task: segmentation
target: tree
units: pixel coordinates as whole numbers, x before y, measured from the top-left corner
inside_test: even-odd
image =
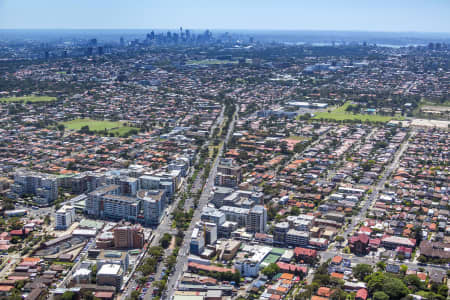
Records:
[[[379,291],[374,293],[372,298],[374,299],[372,300],[389,300],[389,296],[385,293],[383,291]]]
[[[367,264],[358,264],[353,270],[353,274],[355,277],[356,278],[362,281],[365,279],[363,278],[365,278],[373,273],[373,267]]]
[[[345,240],[343,236],[336,236],[335,240],[340,243],[344,241]]]
[[[149,279],[145,276],[143,276],[139,278],[138,281],[140,285],[144,285],[147,281]]]
[[[14,288],[11,291],[11,295],[5,299],[12,300],[22,300],[23,298],[22,299],[22,294],[18,289]]]
[[[306,144],[305,144],[301,142],[300,142],[296,144],[295,145],[293,149],[295,153],[299,153],[303,152],[306,147]]]
[[[66,291],[66,293],[65,291],[61,297],[62,300],[74,300],[78,297],[77,296],[74,292],[68,291]]]
[[[22,229],[23,225],[22,220],[21,222],[20,218],[14,217],[10,219],[8,223],[12,230],[15,230]]]
[[[91,133],[90,129],[88,125],[85,125],[84,127],[83,125],[79,131],[80,133],[85,134],[89,134]]]
[[[418,257],[418,261],[421,263],[423,263],[427,262],[427,258],[423,255],[421,255]]]
[[[183,231],[178,229],[177,231],[176,238],[176,245],[177,247],[181,247],[184,237],[184,233]]]
[[[442,297],[447,297],[449,289],[448,289],[447,285],[443,284],[439,286],[437,291],[439,295],[444,296]]]
[[[158,288],[159,293],[163,293],[161,292],[165,289],[166,283],[166,281],[164,280],[158,280],[160,281],[155,281],[153,284],[153,285],[157,290]]]
[[[279,146],[280,146],[280,149],[281,153],[285,154],[289,154],[289,152],[288,145],[286,141],[282,141],[284,142],[281,142]]]
[[[379,270],[384,271],[386,267],[386,263],[383,261],[379,261],[379,263],[378,261],[376,265],[378,269]]]
[[[15,283],[15,288],[19,289],[17,290],[22,290],[25,285],[25,281],[24,280],[20,280]]]
[[[172,268],[176,265],[177,259],[177,257],[173,255],[172,255],[167,258],[166,264],[168,268]]]
[[[385,280],[383,273],[379,272],[375,272],[368,276],[367,281],[368,279],[368,282],[367,287],[370,293],[374,293],[374,292],[382,290],[383,286],[384,278]]]
[[[336,288],[338,289],[335,289],[330,297],[331,300],[345,300],[347,297],[347,293],[340,288]]]
[[[4,202],[3,208],[6,210],[14,210],[15,208],[15,206],[13,202],[12,201],[8,201],[4,200],[3,204]]]
[[[409,294],[410,292],[406,285],[400,279],[392,277],[388,278],[386,278],[383,285],[383,291],[388,295],[390,299],[400,299]]]
[[[80,299],[87,300],[98,300],[100,299],[94,296],[92,291],[88,291],[82,290],[80,293]]]
[[[271,263],[263,269],[262,273],[266,276],[271,279],[278,273],[279,273],[280,269],[278,265],[275,263]]]
[[[17,244],[21,242],[23,240],[18,236],[13,236],[11,240],[12,245],[13,244]]]
[[[71,160],[67,166],[67,169],[70,170],[75,171],[76,169],[76,163],[72,161]]]
[[[97,264],[93,264],[95,265],[92,265],[91,270],[92,273],[91,282],[95,284],[96,282],[96,277],[98,269]]]
[[[420,244],[422,240],[423,235],[422,234],[422,230],[421,226],[415,226],[413,230],[414,234],[413,232],[414,239],[416,239],[416,244],[419,245],[420,245]]]
[[[272,221],[276,216],[278,212],[278,210],[274,205],[270,204],[268,205],[268,209],[267,213],[269,221]]]
[[[133,291],[132,292],[129,298],[127,298],[131,300],[135,300],[139,299],[139,291],[135,291],[137,290]]]
[[[301,213],[299,208],[297,206],[293,206],[295,207],[292,207],[290,212],[291,212],[292,215],[297,216],[301,214],[299,213]]]
[[[249,156],[247,151],[240,151],[238,157],[240,161],[245,161],[249,159]]]
[[[317,273],[314,275],[313,282],[315,282],[322,286],[329,286],[331,283],[331,279],[330,275],[326,274],[320,274]]]
[[[157,259],[153,257],[148,257],[144,262],[139,268],[139,270],[144,274],[142,275],[146,276],[152,273],[156,272],[157,260]]]
[[[169,247],[172,237],[169,233],[164,233],[164,234],[160,241],[161,247],[164,247],[162,248],[167,249]]]
[[[305,287],[305,291],[302,292],[297,294],[295,297],[295,300],[307,300],[311,299],[312,296],[315,291],[314,291],[312,286],[310,285],[309,285]]]
[[[154,257],[158,259],[159,258],[163,256],[163,252],[164,252],[163,248],[158,246],[154,246],[149,249],[149,254]]]
[[[230,281],[234,281],[238,286],[240,284],[241,276],[240,272],[238,270],[234,270],[236,271],[233,274],[231,279],[233,279]]]
[[[419,290],[424,288],[424,284],[417,276],[413,274],[409,274],[404,277],[403,280],[406,285],[411,288],[412,286],[414,289],[415,290]]]
[[[408,269],[409,268],[405,265],[401,265],[400,267],[400,271],[403,275],[406,274],[406,273]]]

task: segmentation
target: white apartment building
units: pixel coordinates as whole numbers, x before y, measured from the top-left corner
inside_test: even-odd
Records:
[[[71,225],[75,220],[75,210],[74,206],[66,205],[62,207],[56,212],[56,220],[55,229],[60,230],[64,230],[70,227]]]
[[[293,246],[297,246],[304,247],[308,245],[309,243],[309,233],[307,232],[302,231],[298,231],[294,229],[291,229],[287,232],[286,237],[286,243]]]
[[[266,231],[267,221],[267,210],[264,206],[260,205],[256,205],[250,209],[246,228],[248,232],[257,233],[263,233]]]

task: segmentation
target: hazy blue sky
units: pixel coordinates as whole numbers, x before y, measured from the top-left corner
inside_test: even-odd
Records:
[[[450,0],[310,0],[306,1],[300,0],[0,0],[0,28],[146,28],[176,28],[181,27],[195,29],[302,29],[325,30],[410,31],[439,32],[450,32]]]

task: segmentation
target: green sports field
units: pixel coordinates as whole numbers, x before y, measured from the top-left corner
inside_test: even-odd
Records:
[[[340,121],[351,120],[359,120],[363,122],[365,121],[374,122],[387,122],[394,119],[401,120],[405,118],[398,116],[387,116],[364,114],[355,114],[345,111],[350,104],[350,102],[346,102],[345,104],[337,108],[330,112],[320,112],[315,115],[313,119],[328,119]]]
[[[290,135],[288,138],[288,139],[293,140],[300,141],[307,140],[308,138],[301,136],[294,135]]]
[[[57,100],[57,98],[56,97],[44,96],[25,96],[21,97],[14,97],[0,98],[0,102],[30,102],[34,103],[38,102],[52,102]]]
[[[79,130],[85,126],[89,126],[90,131],[99,132],[104,132],[105,130],[109,133],[113,133],[117,135],[123,136],[133,129],[138,130],[138,128],[127,126],[125,126],[125,123],[117,121],[107,121],[95,120],[87,118],[83,119],[77,119],[60,123],[70,130]]]

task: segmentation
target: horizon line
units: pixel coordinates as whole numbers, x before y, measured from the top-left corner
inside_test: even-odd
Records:
[[[450,31],[444,31],[440,32],[436,31],[416,31],[412,30],[408,31],[392,31],[388,30],[384,31],[380,30],[352,29],[286,29],[278,28],[274,29],[262,28],[200,28],[194,28],[179,26],[180,27],[166,28],[150,28],[146,27],[138,28],[137,27],[131,28],[100,28],[102,27],[94,28],[79,28],[75,27],[71,28],[52,28],[48,27],[40,28],[0,28],[0,30],[43,30],[88,30],[86,31],[95,30],[177,30],[181,27],[185,30],[199,30],[222,31],[285,31],[289,31],[293,32],[297,31],[318,32],[347,32],[370,33],[392,33],[435,34],[450,34]]]

